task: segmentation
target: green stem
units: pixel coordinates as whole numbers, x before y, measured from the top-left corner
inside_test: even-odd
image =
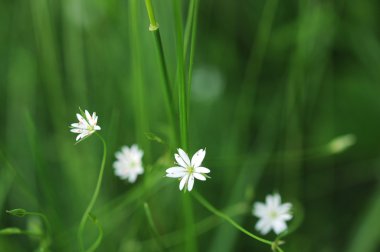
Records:
[[[189,42],[192,29],[191,29],[192,27],[194,14],[194,10],[195,4],[194,5],[195,0],[190,0],[189,2],[189,6],[187,16],[186,24],[185,28],[184,43],[184,58],[186,58],[188,47]]]
[[[47,218],[46,215],[42,214],[43,213],[33,212],[27,212],[28,215],[33,215],[38,216],[45,222],[46,228],[47,237],[50,237],[51,233],[51,227],[50,223]]]
[[[102,159],[101,166],[97,182],[96,187],[90,202],[85,211],[81,219],[78,231],[78,238],[80,245],[82,251],[84,251],[84,246],[82,237],[84,229],[86,222],[99,194],[100,189],[102,181],[104,171],[107,152],[107,148],[105,140],[97,133],[96,134],[102,142],[103,144],[103,155]]]
[[[197,31],[198,9],[199,11],[199,0],[193,0],[194,8],[194,10],[192,20],[192,32],[190,50],[189,62],[188,77],[188,89],[187,91],[189,95],[191,92],[192,76],[194,59],[195,51],[195,46]]]
[[[181,1],[173,0],[174,8],[175,21],[176,35],[176,44],[177,66],[178,89],[179,101],[179,113],[180,135],[180,146],[186,151],[188,151],[188,114],[187,93],[188,89],[186,88],[184,67],[183,44],[182,17],[182,8]],[[193,209],[191,199],[188,194],[184,194],[182,199],[185,224],[186,239],[185,244],[185,251],[192,252],[197,251],[196,238],[194,219]]]
[[[228,216],[223,213],[219,211],[214,207],[205,199],[199,194],[197,192],[193,192],[192,194],[196,200],[211,212],[228,222],[233,226],[245,234],[256,240],[261,242],[272,246],[273,242],[257,236],[253,234],[238,224]]]
[[[176,128],[174,122],[176,116],[175,105],[173,96],[173,92],[171,87],[170,80],[163,47],[162,41],[160,33],[159,26],[155,18],[153,6],[150,0],[145,0],[145,3],[150,22],[149,30],[153,33],[155,42],[156,50],[159,58],[161,74],[163,79],[163,88],[165,97],[167,113],[169,118],[169,122],[172,127],[171,131],[172,133],[172,140],[176,139]]]
[[[90,248],[85,251],[87,252],[91,252],[95,251],[100,244],[102,240],[103,236],[103,230],[100,224],[96,218],[90,214],[89,213],[89,217],[97,227],[98,229],[98,236],[97,238]]]
[[[177,67],[177,71],[179,98],[179,112],[180,134],[180,142],[182,147],[186,151],[188,151],[188,126],[187,103],[187,92],[185,80],[184,66],[183,51],[183,45],[182,18],[181,5],[179,0],[173,0],[174,4],[175,20],[176,31]]]
[[[175,107],[172,89],[171,88],[169,76],[163,48],[162,41],[159,29],[156,30],[152,31],[155,39],[156,49],[157,50],[160,62],[161,69],[161,73],[164,79],[164,87],[166,100],[167,102],[169,118],[172,122],[176,116]]]
[[[161,250],[165,249],[165,246],[161,239],[160,235],[154,222],[153,219],[149,206],[147,202],[144,202],[144,210],[148,220],[148,222],[154,235],[154,237],[160,247],[160,251]]]

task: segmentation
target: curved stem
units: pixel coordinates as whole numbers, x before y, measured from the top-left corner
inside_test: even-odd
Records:
[[[218,210],[214,207],[205,199],[199,194],[197,192],[193,192],[192,194],[196,200],[200,203],[211,212],[230,223],[233,226],[242,232],[251,237],[261,242],[272,246],[273,242],[257,236],[253,234],[238,224],[228,216]]]
[[[96,134],[102,142],[103,144],[103,154],[100,171],[99,174],[96,187],[93,195],[90,202],[85,211],[83,215],[79,226],[78,233],[78,238],[80,245],[81,250],[84,251],[84,246],[82,236],[87,219],[95,203],[99,193],[102,181],[104,170],[106,158],[107,150],[107,148],[105,140],[100,135],[96,133]]]
[[[27,215],[33,215],[38,216],[45,222],[46,228],[46,232],[48,237],[50,237],[51,231],[51,227],[49,222],[46,216],[46,215],[43,214],[38,212],[27,212]]]

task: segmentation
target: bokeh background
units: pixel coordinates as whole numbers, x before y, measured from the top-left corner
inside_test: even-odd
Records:
[[[294,203],[295,220],[289,223],[295,230],[284,238],[284,251],[333,251],[370,252],[380,251],[380,189],[379,185],[380,145],[380,78],[379,1],[272,0],[260,1],[245,0],[237,1],[200,0],[189,120],[190,154],[206,146],[207,154],[203,165],[211,169],[212,180],[196,182],[195,189],[217,207],[253,233],[256,220],[250,213],[253,201],[263,201],[268,193],[279,192],[284,200]],[[104,228],[104,237],[98,251],[159,251],[161,245],[153,237],[142,204],[148,203],[166,251],[182,251],[185,238],[181,196],[176,181],[163,178],[165,169],[173,163],[174,140],[170,138],[170,123],[166,113],[158,58],[155,49],[153,35],[148,31],[149,22],[143,0],[68,0],[62,1],[40,0],[0,0],[0,228],[13,227],[32,230],[42,229],[40,218],[19,218],[7,215],[4,210],[18,208],[45,213],[51,222],[53,240],[50,251],[78,251],[76,232],[80,218],[94,190],[102,154],[101,144],[95,136],[75,146],[75,135],[69,132],[68,126],[75,121],[78,107],[97,112],[103,136],[108,144],[106,169],[101,193],[93,212]],[[198,202],[193,201],[199,251],[270,251],[268,247],[246,236],[205,210]],[[113,175],[114,154],[121,146],[136,143],[145,150],[144,160],[145,174],[134,184],[128,184]],[[153,1],[161,33],[171,81],[176,91],[176,57],[173,0]],[[36,251],[39,245],[39,239],[21,235],[10,236],[0,235],[0,251]],[[86,233],[88,242],[96,238],[96,228],[89,223]],[[185,24],[189,2],[183,0],[183,15]],[[162,142],[149,140],[145,133],[151,133],[160,138]],[[265,237],[274,240],[274,234]]]

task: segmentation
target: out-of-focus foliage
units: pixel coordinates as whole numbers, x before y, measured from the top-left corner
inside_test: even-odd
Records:
[[[253,232],[256,219],[249,213],[253,200],[262,201],[267,193],[280,192],[283,199],[296,205],[294,222],[303,215],[299,228],[286,237],[285,251],[331,251],[372,252],[380,250],[380,190],[379,186],[380,144],[380,45],[378,1],[281,1],[277,0],[257,1],[250,0],[234,1],[201,0],[200,5],[189,119],[190,153],[207,146],[206,164],[212,171],[210,180],[194,185],[210,202],[227,213],[243,226]],[[178,146],[170,146],[169,121],[166,114],[158,60],[143,0],[59,0],[1,0],[0,8],[0,229],[12,227],[24,230],[41,230],[44,224],[34,216],[19,218],[7,215],[4,210],[21,208],[46,214],[53,228],[51,251],[74,251],[78,249],[76,234],[80,218],[93,192],[101,159],[101,143],[94,137],[74,146],[75,137],[68,129],[79,107],[97,112],[102,134],[109,146],[104,180],[99,199],[93,211],[104,229],[104,237],[99,251],[157,251],[161,246],[150,231],[142,203],[148,202],[156,226],[167,251],[182,251],[184,239],[180,194],[177,181],[164,179],[165,169],[172,164],[173,150]],[[195,201],[193,203],[200,251],[269,251],[267,247],[249,238],[211,214]],[[119,180],[113,173],[114,152],[122,146],[137,143],[145,150],[144,163],[147,172],[132,185]],[[171,81],[176,92],[176,57],[173,0],[153,0],[156,16],[159,23]],[[20,235],[0,235],[0,251],[33,251],[39,247],[39,238]],[[96,227],[89,223],[86,231],[88,243],[96,238]],[[334,139],[348,134],[349,139],[334,145]],[[183,14],[185,23],[189,1],[183,1]]]

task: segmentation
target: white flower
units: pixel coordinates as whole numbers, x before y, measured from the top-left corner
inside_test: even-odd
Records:
[[[208,176],[204,174],[211,172],[208,168],[202,167],[200,166],[205,156],[206,151],[202,149],[198,150],[192,157],[191,162],[188,156],[183,150],[179,148],[178,153],[174,155],[177,163],[180,166],[171,167],[166,170],[166,177],[175,178],[180,178],[179,190],[182,190],[185,186],[185,190],[191,191],[193,187],[194,183],[194,178],[200,180],[205,181]]]
[[[286,221],[292,219],[292,214],[291,216],[290,210],[292,206],[291,203],[287,203],[281,204],[281,198],[279,194],[276,193],[272,195],[267,195],[266,200],[266,204],[260,203],[255,203],[253,207],[252,214],[259,218],[260,218],[255,227],[259,231],[264,235],[268,233],[272,229],[277,234],[279,234],[287,229]]]
[[[138,175],[143,174],[144,170],[142,164],[143,151],[139,149],[137,145],[135,144],[130,147],[126,146],[122,146],[121,151],[115,153],[117,160],[113,164],[115,171],[115,175],[119,176],[122,179],[127,179],[130,183],[134,183],[136,180]]]
[[[76,115],[78,120],[79,120],[79,123],[75,123],[71,124],[71,132],[80,134],[76,137],[76,142],[90,135],[96,131],[102,129],[97,124],[98,117],[97,117],[95,111],[91,116],[89,112],[85,109],[85,114],[86,118],[85,118],[81,115],[77,113]]]

